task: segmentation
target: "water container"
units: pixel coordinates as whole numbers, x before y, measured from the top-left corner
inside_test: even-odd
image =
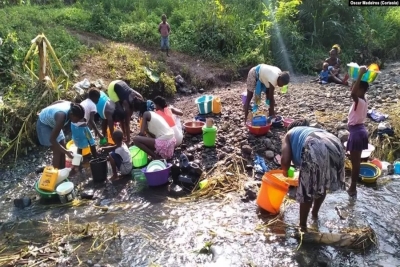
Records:
[[[394,174],[400,175],[400,161],[396,161],[394,164]]]
[[[111,145],[115,145],[115,144],[112,138],[109,127],[107,129],[107,139],[109,144]],[[118,123],[114,123],[114,130],[118,129],[121,130],[121,128],[120,128]]]
[[[212,110],[213,96],[209,95],[205,95],[200,97],[195,100],[195,104],[196,104],[198,108],[199,114],[207,114],[212,112]]]
[[[77,153],[78,148],[75,145],[73,141],[74,140],[70,140],[66,145],[66,149],[73,152],[74,154],[78,154]],[[83,149],[82,150],[82,156],[86,156],[92,153],[91,152],[90,146],[87,147]],[[66,161],[68,157],[66,155]]]
[[[246,104],[247,96],[247,91],[246,91],[242,93],[241,96],[242,104],[245,105]]]
[[[216,142],[217,129],[218,128],[214,126],[212,127],[208,127],[204,126],[202,127],[203,135],[203,140],[204,146],[209,147],[214,147]]]
[[[212,113],[216,114],[220,114],[222,110],[222,106],[220,97],[216,96],[218,97],[213,97],[212,106]]]
[[[267,173],[262,177],[262,182],[257,198],[257,205],[261,208],[267,211],[272,214],[278,214],[280,211],[280,207],[289,189],[289,184],[283,181],[268,173]]]
[[[267,124],[267,117],[264,115],[257,115],[252,118],[252,126],[266,126]]]
[[[91,173],[92,171],[93,182],[104,182],[107,178],[108,172],[107,159],[103,158],[97,158],[90,161],[90,163]]]
[[[48,166],[47,168],[46,166],[39,181],[39,183],[38,188],[42,190],[49,191],[51,192],[55,190],[57,182],[58,174],[58,169],[51,167],[53,166]]]
[[[74,189],[74,184],[71,182],[64,182],[58,186],[56,190],[59,197],[61,203],[64,204],[71,201],[76,197]]]
[[[63,181],[67,179],[72,169],[70,168],[63,168],[65,169],[58,170],[58,173],[57,184],[59,184]]]
[[[129,148],[130,154],[132,158],[132,161],[133,167],[138,168],[145,166],[148,162],[148,155],[142,150],[136,146],[133,146]]]

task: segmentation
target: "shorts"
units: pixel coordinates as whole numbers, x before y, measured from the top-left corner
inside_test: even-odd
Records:
[[[39,141],[40,144],[44,146],[51,147],[52,145],[50,141],[51,134],[53,130],[53,128],[43,123],[39,120],[38,120],[36,124],[36,128],[37,134]],[[63,130],[62,129],[56,139],[57,142],[59,143],[65,140],[65,136],[63,132]]]
[[[169,49],[169,36],[165,37],[161,37],[161,49],[165,48],[168,49]]]
[[[246,84],[247,84],[247,90],[250,92],[254,92],[256,87],[257,82],[256,71],[256,67],[252,67],[248,73]]]
[[[118,170],[120,171],[121,175],[126,175],[130,174],[133,168],[132,164],[130,162],[124,163],[123,164],[121,156],[113,151],[113,152],[110,153],[110,155],[113,159],[115,163]]]
[[[169,159],[173,157],[176,141],[175,137],[172,138],[167,140],[165,140],[155,139],[155,152],[159,155],[164,159]]]
[[[74,142],[75,146],[79,149],[83,149],[88,147],[89,146],[93,146],[95,145],[95,141],[91,132],[88,126],[84,126],[80,127],[75,125],[71,122],[71,127],[72,139]]]

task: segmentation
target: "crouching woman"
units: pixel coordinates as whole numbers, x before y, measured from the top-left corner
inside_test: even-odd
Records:
[[[142,121],[139,136],[136,136],[133,140],[135,145],[144,151],[154,159],[168,159],[172,158],[174,151],[176,141],[173,129],[170,127],[163,117],[156,113],[152,111],[147,111],[147,105],[144,100],[140,105],[140,116],[142,117]]]

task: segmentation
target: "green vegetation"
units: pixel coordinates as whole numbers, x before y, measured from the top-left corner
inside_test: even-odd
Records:
[[[94,73],[99,74],[99,78],[112,79],[118,76],[130,81],[131,86],[137,89],[147,96],[160,92],[172,96],[175,92],[174,82],[163,60],[154,61],[139,51],[119,47],[101,46],[89,49],[81,44],[68,30],[79,30],[98,34],[110,40],[132,42],[150,48],[158,48],[160,39],[157,27],[162,14],[166,14],[172,30],[170,41],[172,49],[191,55],[196,55],[226,65],[237,67],[247,67],[263,62],[277,65],[285,70],[312,73],[319,70],[323,59],[328,56],[328,52],[334,43],[340,44],[343,53],[339,56],[344,63],[355,61],[361,64],[376,62],[383,66],[385,60],[400,58],[400,9],[392,8],[349,8],[347,0],[318,1],[282,0],[201,0],[63,0],[2,0],[0,4],[0,36],[3,40],[0,50],[0,94],[3,98],[0,102],[0,121],[8,124],[7,118],[12,118],[11,114],[5,114],[5,110],[13,110],[14,103],[10,99],[22,101],[21,106],[28,106],[32,101],[31,96],[35,96],[30,89],[34,87],[35,80],[21,64],[30,46],[30,41],[37,35],[43,32],[51,42],[65,70],[71,75],[79,63],[85,62],[85,56],[96,57],[99,64],[94,66]],[[8,132],[0,131],[0,150],[8,146],[19,128],[14,125],[8,125]],[[28,61],[28,67],[37,71],[37,60]],[[68,88],[73,81],[55,82]],[[55,97],[66,97],[59,87]],[[60,71],[55,67],[52,71],[55,77],[59,77]]]

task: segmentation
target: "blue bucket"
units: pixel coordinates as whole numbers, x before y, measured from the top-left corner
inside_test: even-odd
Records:
[[[212,106],[213,96],[211,95],[205,95],[200,97],[195,100],[195,104],[197,105],[199,112],[199,114],[207,114],[212,112]]]

